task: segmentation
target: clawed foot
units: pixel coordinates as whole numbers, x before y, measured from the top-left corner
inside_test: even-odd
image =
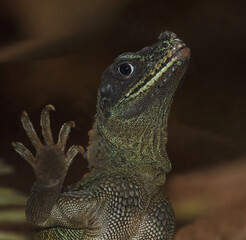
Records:
[[[41,116],[41,122],[42,133],[44,140],[44,145],[42,143],[37,135],[29,118],[27,112],[23,111],[21,118],[22,123],[28,137],[37,151],[36,158],[21,142],[13,142],[12,145],[17,153],[18,152],[34,169],[34,171],[38,180],[48,185],[53,185],[65,178],[68,168],[72,161],[75,156],[79,153],[83,154],[84,150],[81,146],[73,146],[69,148],[65,155],[65,150],[66,144],[71,128],[76,126],[73,121],[64,124],[60,130],[57,144],[54,144],[53,138],[50,125],[50,120],[49,111],[55,111],[55,107],[51,105],[47,105],[42,111]]]

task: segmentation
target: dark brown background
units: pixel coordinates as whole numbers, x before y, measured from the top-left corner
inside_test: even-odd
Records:
[[[11,148],[10,143],[14,140],[21,141],[32,149],[20,124],[20,114],[23,109],[27,110],[36,128],[40,133],[39,118],[41,107],[52,102],[58,111],[52,116],[52,126],[56,134],[62,123],[69,120],[76,120],[77,127],[72,133],[69,143],[87,145],[87,133],[91,126],[95,112],[96,94],[102,72],[113,60],[117,55],[127,51],[136,51],[145,46],[153,44],[161,32],[166,29],[174,31],[190,47],[192,55],[189,71],[182,87],[178,92],[175,98],[169,120],[169,133],[168,152],[173,164],[173,170],[170,176],[203,169],[210,169],[232,162],[246,154],[246,100],[245,55],[246,51],[245,38],[246,32],[245,1],[225,1],[203,0],[199,1],[143,0],[95,0],[87,1],[66,0],[38,1],[24,0],[20,1],[1,1],[0,6],[0,120],[0,158],[15,168],[15,174],[0,177],[0,185],[16,188],[28,194],[34,180],[32,170]],[[86,162],[77,157],[69,172],[66,184],[77,181],[86,170]]]

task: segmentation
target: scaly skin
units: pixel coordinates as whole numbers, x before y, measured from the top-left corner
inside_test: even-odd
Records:
[[[38,229],[33,238],[37,240],[46,239],[68,239],[85,239],[104,240],[108,239],[125,240],[153,239],[172,240],[175,226],[174,215],[171,204],[160,188],[165,182],[166,175],[172,168],[165,149],[167,138],[167,120],[173,97],[187,68],[190,54],[188,49],[183,42],[170,32],[163,32],[159,38],[158,42],[135,53],[126,53],[119,56],[104,72],[98,94],[97,115],[92,129],[89,133],[90,140],[86,155],[90,166],[90,172],[84,176],[80,182],[62,191],[62,186],[70,164],[77,153],[83,153],[83,148],[79,146],[72,146],[66,154],[64,151],[69,133],[74,124],[70,122],[63,125],[59,134],[58,143],[54,144],[50,126],[49,112],[55,109],[52,105],[45,106],[41,114],[41,125],[44,144],[39,139],[26,112],[22,113],[22,124],[37,152],[35,156],[19,142],[13,144],[14,148],[33,168],[36,176],[36,180],[27,203],[26,213],[28,221]]]

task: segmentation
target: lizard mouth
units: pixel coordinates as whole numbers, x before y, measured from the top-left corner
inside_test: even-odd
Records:
[[[155,76],[156,80],[161,84],[158,85],[157,83],[157,87],[160,88],[162,87],[162,84],[168,83],[171,78],[172,80],[174,76],[177,75],[181,76],[184,69],[186,70],[190,57],[190,50],[184,43],[183,46],[178,49],[170,58],[169,57],[165,63],[166,64],[162,64],[160,69]]]
[[[190,57],[190,50],[184,43],[183,46],[178,49],[162,66],[155,76],[149,81],[152,82],[153,90],[150,90],[150,98],[154,98],[157,95],[161,94],[168,86],[172,84],[176,86],[176,90],[181,84],[183,76],[187,69]]]
[[[142,83],[137,86],[131,91],[126,94],[126,98],[130,99],[135,98],[139,95],[146,93],[151,93],[150,96],[152,97],[158,94],[170,81],[170,79],[173,79],[175,75],[178,76],[182,76],[187,67],[189,61],[190,55],[190,50],[181,40],[177,39],[177,43],[169,52],[160,62],[158,66],[148,75]]]

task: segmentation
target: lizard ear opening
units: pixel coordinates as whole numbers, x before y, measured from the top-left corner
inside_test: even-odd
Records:
[[[107,99],[102,99],[100,102],[100,107],[102,112],[104,116],[105,117],[109,117],[111,115],[110,112],[111,108],[111,104],[109,100]]]

